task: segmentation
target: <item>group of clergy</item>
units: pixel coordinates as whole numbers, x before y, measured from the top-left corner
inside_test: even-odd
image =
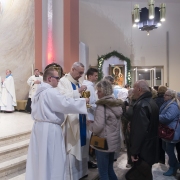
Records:
[[[86,119],[94,121],[93,111],[94,113],[96,99],[95,98],[94,83],[97,79],[98,75],[97,70],[92,72],[91,81],[86,80],[80,85],[79,79],[84,75],[84,65],[79,62],[75,62],[72,66],[70,72],[66,74],[62,77],[62,71],[60,68],[59,74],[50,67],[44,70],[43,82],[41,82],[35,94],[31,100],[31,109],[32,107],[31,116],[35,122],[32,130],[28,152],[28,155],[26,169],[26,180],[37,180],[41,179],[46,180],[78,180],[88,175],[89,146],[90,132],[86,128]],[[91,98],[81,98],[82,94],[85,90],[91,91]],[[86,103],[91,103],[91,108],[87,109]],[[36,80],[35,80],[29,84],[33,85]]]
[[[0,76],[0,110],[3,111],[8,112],[12,112],[14,111],[14,107],[17,105],[16,102],[16,97],[15,90],[14,81],[13,77],[11,73],[11,70],[7,69],[6,72],[6,77],[3,81]]]
[[[32,130],[30,143],[28,152],[28,156],[26,170],[26,180],[37,180],[41,179],[46,180],[62,180],[78,180],[88,175],[89,148],[90,132],[86,128],[86,119],[94,121],[94,114],[96,98],[94,87],[94,82],[97,80],[98,74],[97,70],[90,72],[89,79],[80,84],[79,79],[84,75],[84,65],[79,62],[75,62],[72,66],[70,72],[66,74],[62,77],[62,70],[58,76],[55,71],[51,72],[51,68],[44,71],[44,77],[40,76],[38,68],[34,70],[34,75],[29,78],[27,82],[30,87],[28,100],[26,108],[26,111],[30,113],[35,122]],[[16,105],[16,100],[13,76],[11,74],[11,70],[6,70],[6,78],[1,82],[0,91],[0,102],[1,110],[6,111],[13,112]],[[86,90],[90,91],[91,95],[90,99],[81,98],[82,94],[81,93]],[[87,110],[86,103],[90,103],[91,107]],[[60,126],[62,129],[62,133],[59,128]]]
[[[12,112],[15,110],[15,106],[17,106],[15,88],[14,79],[11,73],[11,70],[7,69],[6,72],[6,77],[3,81],[0,76],[0,83],[1,81],[0,88],[0,110],[4,112]],[[37,69],[34,70],[34,75],[33,75],[27,80],[27,84],[28,84],[30,88],[29,90],[29,94],[27,103],[26,108],[26,112],[31,113],[31,98],[34,96],[37,89],[38,85],[39,84],[43,81],[43,77],[40,74],[39,70]]]

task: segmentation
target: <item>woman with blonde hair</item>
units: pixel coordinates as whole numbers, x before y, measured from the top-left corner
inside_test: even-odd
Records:
[[[162,139],[162,146],[164,150],[167,154],[169,158],[168,165],[169,163],[169,168],[167,172],[163,173],[163,175],[167,176],[171,176],[176,174],[177,170],[180,166],[180,165],[175,154],[174,149],[176,145],[180,140],[180,126],[179,122],[180,112],[180,104],[178,98],[177,100],[177,95],[175,91],[169,89],[165,92],[164,97],[164,101],[165,101],[162,105],[160,109],[159,119],[160,123],[161,123],[175,130],[174,136],[172,140],[171,141],[165,140],[167,139]]]
[[[97,105],[95,112],[94,118],[94,122],[88,121],[87,122],[87,123],[89,130],[93,132],[93,134],[98,136],[102,138],[106,138],[108,146],[108,150],[103,150],[98,148],[94,146],[91,147],[95,149],[97,160],[98,169],[100,177],[100,180],[108,180],[110,179],[117,180],[117,177],[115,173],[113,168],[114,156],[115,152],[119,151],[120,149],[120,124],[122,112],[122,108],[121,107],[123,103],[121,100],[116,100],[112,94],[113,93],[112,86],[110,82],[106,80],[101,80],[96,86],[97,90],[97,94],[99,99],[96,103]]]

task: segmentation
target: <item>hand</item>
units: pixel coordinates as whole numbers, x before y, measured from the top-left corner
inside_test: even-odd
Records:
[[[128,131],[130,132],[130,121],[127,126]]]
[[[33,83],[36,84],[40,84],[42,82],[38,80],[37,80]]]
[[[139,157],[137,156],[138,157],[131,156],[132,163],[133,162],[134,162],[138,161]]]
[[[80,94],[82,92],[85,91],[86,91],[87,87],[86,85],[83,85],[78,89]]]
[[[86,102],[86,104],[89,104],[89,98],[85,98]]]
[[[86,120],[86,124],[88,125],[94,122],[90,120]]]

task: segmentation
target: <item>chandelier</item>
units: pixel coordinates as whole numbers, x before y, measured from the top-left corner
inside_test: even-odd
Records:
[[[135,4],[134,9],[132,13],[132,19],[133,27],[137,27],[142,31],[147,31],[147,35],[149,35],[149,31],[156,29],[160,26],[161,26],[163,21],[165,21],[166,7],[165,3],[163,3],[159,6],[161,7],[154,7],[154,0],[149,0],[149,4],[148,2],[149,8],[144,7],[144,8],[139,9],[139,5],[137,4]]]

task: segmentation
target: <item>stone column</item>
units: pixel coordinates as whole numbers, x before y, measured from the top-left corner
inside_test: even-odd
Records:
[[[47,64],[54,62],[60,64],[63,68],[65,72],[69,72],[71,66],[74,62],[79,61],[79,0],[39,0],[37,1],[35,0],[35,67],[43,70]]]
[[[65,72],[69,72],[70,69],[72,64],[77,61],[79,61],[79,0],[64,0],[64,70]]]

